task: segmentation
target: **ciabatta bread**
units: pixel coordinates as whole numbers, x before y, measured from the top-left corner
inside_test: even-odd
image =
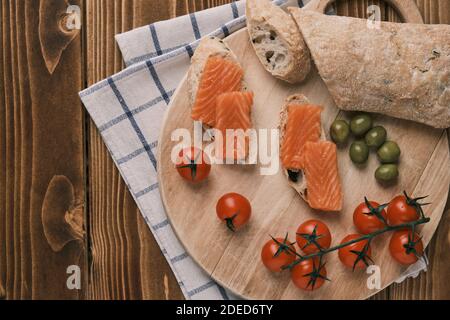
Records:
[[[311,59],[309,51],[294,21],[290,15],[274,4],[269,0],[247,0],[246,8],[247,24],[249,35],[254,48],[259,59],[267,71],[277,78],[293,84],[302,82],[310,72],[311,68]]]
[[[367,20],[340,16],[330,16],[297,8],[290,8],[290,12],[296,21],[307,44],[319,73],[324,81],[338,108],[348,111],[360,111],[381,114],[422,123],[437,128],[450,128],[450,25],[433,25],[381,22],[379,28],[367,28]]]
[[[289,117],[288,112],[288,107],[293,104],[303,105],[310,104],[310,102],[307,97],[301,94],[296,94],[287,98],[285,103],[282,108],[280,112],[280,122],[279,126],[280,134],[280,150],[285,138],[286,128],[288,121]],[[296,190],[303,199],[308,203],[307,196],[307,183],[306,178],[302,170],[295,171],[291,171],[286,168],[283,168],[283,172],[288,180],[289,185]],[[321,139],[326,141],[326,135],[324,130],[322,127],[322,134]],[[292,174],[296,174],[297,179],[296,183],[291,177]]]

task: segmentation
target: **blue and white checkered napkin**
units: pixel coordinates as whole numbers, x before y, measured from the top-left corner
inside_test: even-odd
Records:
[[[172,96],[188,70],[191,57],[201,37],[208,35],[223,37],[245,26],[245,1],[239,1],[234,3],[136,29],[116,36],[125,61],[128,67],[121,72],[96,84],[80,93],[80,97],[98,128],[110,153],[144,217],[169,263],[187,299],[234,299],[235,297],[217,284],[189,257],[172,230],[160,198],[156,169],[156,150],[163,117]],[[309,1],[277,0],[277,4],[290,5],[301,5]]]

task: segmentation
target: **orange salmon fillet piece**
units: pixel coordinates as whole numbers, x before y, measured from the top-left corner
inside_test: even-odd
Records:
[[[253,92],[232,92],[228,93],[224,93],[217,97],[216,114],[216,129],[221,132],[221,137],[216,136],[216,151],[218,158],[240,160],[247,158],[249,150],[249,136],[245,134],[247,130],[251,129],[252,125],[251,120],[251,112],[254,96]],[[231,135],[228,133],[229,140],[227,145],[227,129],[241,130]]]
[[[341,211],[343,204],[343,194],[339,175],[337,157],[337,148],[335,144],[327,141],[321,141],[319,142],[307,142],[304,148],[304,171],[307,183],[307,198],[310,206],[314,209],[329,212]]]
[[[304,168],[303,160],[304,148],[307,142],[316,142],[320,140],[322,128],[321,127],[321,119],[322,107],[311,105],[303,105],[293,104],[288,106],[288,119],[281,149],[281,159],[284,168],[294,170],[300,170]]]
[[[215,127],[216,113],[216,98],[223,93],[235,91],[240,91],[242,86],[243,72],[242,68],[235,63],[232,62],[221,57],[210,57],[207,61],[200,82],[196,98],[191,115],[193,120],[201,122],[211,127]]]

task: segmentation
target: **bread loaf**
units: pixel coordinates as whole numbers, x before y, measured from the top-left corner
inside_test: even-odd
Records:
[[[436,128],[450,128],[450,25],[430,25],[382,22],[379,29],[368,27],[367,20],[347,17],[329,16],[297,8],[289,8],[291,13],[296,21],[309,49],[319,72],[338,108],[343,110],[372,112],[426,124]]]

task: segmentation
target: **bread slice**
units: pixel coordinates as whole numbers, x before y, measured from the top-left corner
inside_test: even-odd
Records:
[[[188,74],[188,93],[190,106],[193,107],[197,96],[197,93],[206,63],[209,58],[215,56],[219,56],[240,66],[236,56],[221,39],[214,37],[207,37],[202,39],[191,60],[191,65]],[[241,84],[245,88],[245,83]]]
[[[259,59],[267,71],[277,78],[292,84],[299,83],[303,81],[309,73],[311,69],[311,58],[310,53],[296,24],[291,16],[269,0],[247,0],[246,9],[248,31],[254,48]]]
[[[289,105],[294,104],[304,105],[305,104],[311,104],[307,97],[301,94],[296,94],[287,98],[285,103],[282,108],[280,114],[280,122],[279,126],[280,136],[280,151],[284,140],[286,131],[286,127],[288,122],[288,109]],[[307,182],[305,177],[302,171],[294,172],[296,171],[290,171],[283,167],[283,172],[288,180],[289,185],[296,190],[303,199],[308,203],[307,190]],[[322,131],[321,140],[326,140],[326,135],[325,131],[322,126]],[[292,180],[289,173],[294,174],[298,174],[296,182]]]

